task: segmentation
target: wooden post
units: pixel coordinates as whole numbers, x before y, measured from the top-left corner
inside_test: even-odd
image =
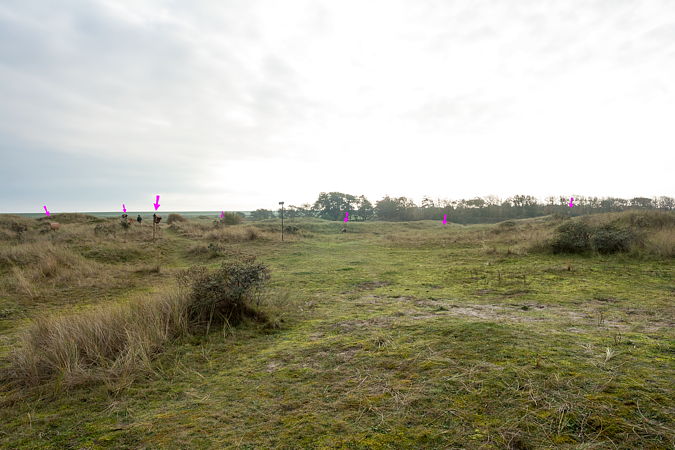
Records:
[[[153,225],[153,242],[155,241],[156,231],[158,222],[156,213],[154,213],[152,217]]]
[[[281,205],[281,239],[283,242],[284,238],[284,217],[283,213],[284,211],[283,207],[284,203],[283,201],[278,203]]]

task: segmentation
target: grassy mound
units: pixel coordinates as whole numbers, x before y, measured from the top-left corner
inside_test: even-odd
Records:
[[[104,222],[106,219],[90,215],[79,213],[54,213],[47,217],[47,216],[36,219],[40,222],[56,222],[64,224],[85,223],[95,223]]]
[[[670,257],[675,256],[675,213],[658,211],[629,211],[621,213],[603,214],[575,218],[565,222],[556,228],[555,235],[539,248],[556,253],[586,253],[592,251],[602,254],[625,252],[636,254],[644,254],[661,257]]]
[[[180,214],[173,213],[169,215],[167,219],[167,224],[171,224],[177,222],[184,222],[188,220]]]
[[[98,274],[98,268],[79,254],[64,246],[47,242],[40,243],[24,243],[8,247],[0,248],[0,268],[9,269],[13,276],[5,281],[7,290],[28,295],[33,298],[47,284],[61,285],[79,283],[84,279]]]

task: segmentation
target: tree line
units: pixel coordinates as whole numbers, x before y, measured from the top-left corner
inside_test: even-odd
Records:
[[[570,197],[548,197],[541,203],[536,197],[528,195],[516,195],[502,200],[495,196],[478,197],[471,199],[452,200],[432,199],[425,196],[419,205],[407,197],[394,197],[386,196],[373,204],[364,195],[356,196],[339,192],[322,192],[313,204],[306,203],[299,206],[291,205],[284,209],[284,217],[291,219],[298,217],[312,217],[330,220],[342,220],[348,211],[351,220],[363,221],[370,220],[399,221],[440,220],[447,214],[448,221],[465,224],[476,223],[492,223],[510,219],[528,218],[552,214],[571,216],[605,212],[617,212],[629,209],[646,209],[675,210],[675,198],[664,196],[651,198],[641,197],[626,199],[611,197],[574,197],[574,207],[569,207]],[[251,213],[251,219],[258,220],[278,217],[281,211],[259,209]]]

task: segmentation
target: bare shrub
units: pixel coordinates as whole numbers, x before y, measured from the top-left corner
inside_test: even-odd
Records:
[[[191,291],[189,317],[191,323],[207,325],[207,329],[213,323],[235,325],[247,317],[264,320],[263,316],[251,306],[251,296],[269,277],[269,271],[263,263],[256,263],[251,259],[246,261],[223,264],[221,268],[214,271],[209,271],[203,267],[193,267],[179,275],[179,281],[183,287],[189,287]]]

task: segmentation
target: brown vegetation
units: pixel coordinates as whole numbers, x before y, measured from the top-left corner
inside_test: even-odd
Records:
[[[65,388],[92,381],[117,382],[127,383],[139,373],[150,370],[152,357],[170,340],[206,326],[207,332],[212,323],[235,325],[248,317],[264,322],[266,316],[253,307],[254,293],[268,277],[268,270],[264,265],[250,261],[226,265],[214,272],[202,267],[191,268],[179,277],[179,286],[166,289],[151,297],[137,298],[127,302],[101,305],[81,313],[37,317],[22,335],[18,346],[9,357],[10,366],[3,375],[6,380],[21,386],[35,386],[54,381]]]

